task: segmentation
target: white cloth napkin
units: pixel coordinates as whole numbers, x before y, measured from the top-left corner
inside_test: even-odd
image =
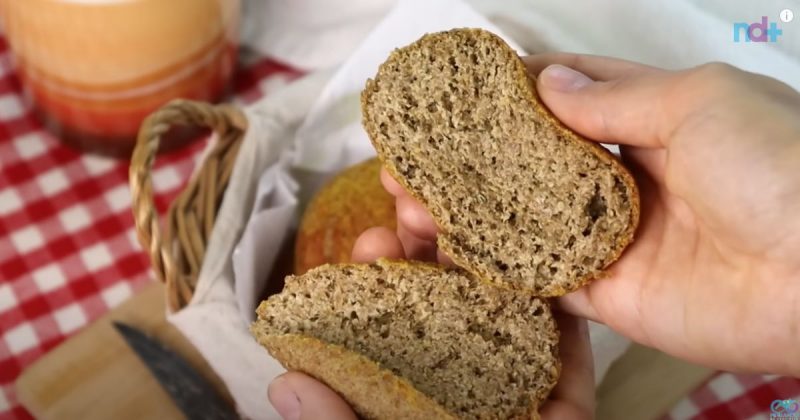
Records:
[[[800,0],[681,0],[661,1],[620,0],[465,0],[529,52],[560,51],[606,55],[673,69],[690,67],[711,61],[723,61],[754,72],[770,75],[800,90]],[[312,69],[329,67],[345,61],[357,44],[352,40],[363,39],[396,0],[357,1],[345,0],[251,0],[247,3],[257,14],[260,23],[265,18],[269,24],[253,25],[245,40],[255,49],[302,68]],[[763,15],[776,24],[784,32],[775,43],[734,43],[733,38],[733,22],[758,22]],[[794,20],[787,23],[780,21],[778,13],[787,8],[794,12]],[[416,18],[421,18],[429,12],[423,7]]]
[[[281,419],[267,401],[267,387],[270,381],[285,370],[250,336],[248,328],[252,316],[244,317],[240,307],[253,308],[269,267],[255,265],[256,261],[273,261],[279,245],[280,236],[286,227],[269,226],[263,219],[251,218],[250,215],[277,215],[276,222],[284,223],[286,207],[291,207],[294,182],[274,172],[285,165],[281,159],[297,128],[331,74],[322,72],[313,74],[294,83],[270,96],[246,110],[249,127],[244,139],[210,238],[194,295],[188,307],[167,316],[168,320],[178,328],[200,352],[227,386],[241,415],[246,418],[263,419]],[[242,260],[242,256],[231,257],[240,238],[244,253],[251,253],[247,270],[249,277],[241,275],[235,287],[233,261]],[[247,225],[247,232],[258,233],[241,236]],[[256,198],[256,191],[266,194]],[[272,182],[273,190],[264,185]],[[261,182],[258,176],[264,172]]]

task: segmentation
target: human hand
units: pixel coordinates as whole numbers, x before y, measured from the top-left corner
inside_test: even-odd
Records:
[[[800,341],[800,205],[800,94],[780,82],[718,63],[675,73],[620,60],[567,54],[545,54],[525,58],[530,72],[536,75],[551,64],[561,64],[541,73],[536,86],[545,104],[567,125],[592,140],[621,144],[622,158],[638,182],[642,197],[641,221],[634,243],[610,269],[607,276],[559,300],[562,308],[574,314],[601,322],[634,340],[688,360],[723,369],[800,375],[798,359],[786,356]],[[384,171],[382,179],[387,190],[396,196],[399,236],[404,249],[414,258],[448,260],[435,248],[436,226],[424,208]],[[571,72],[565,65],[583,73]]]
[[[561,375],[558,383],[551,393],[548,400],[541,408],[540,413],[543,420],[558,419],[588,419],[593,418],[595,400],[593,360],[589,340],[587,321],[562,312],[556,312],[554,315],[560,330],[559,352],[562,365]],[[308,376],[299,372],[290,372],[275,379],[269,386],[269,398],[275,408],[285,420],[308,420],[322,418],[334,420],[349,420],[358,418],[344,400],[323,384]],[[394,232],[385,228],[373,228],[361,235],[354,247],[351,261],[358,262],[371,262],[381,257],[400,259],[407,257],[402,244]]]

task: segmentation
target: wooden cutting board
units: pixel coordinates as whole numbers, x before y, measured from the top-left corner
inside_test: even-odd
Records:
[[[230,401],[230,397],[222,383],[199,354],[177,330],[166,322],[163,289],[160,284],[153,283],[131,299],[79,333],[26,369],[17,381],[17,395],[21,402],[36,418],[46,419],[162,419],[183,418],[180,413],[143,364],[127,346],[111,325],[112,320],[123,321],[143,330],[182,355],[217,386],[221,393]],[[679,361],[654,350],[634,345],[611,368],[598,390],[598,419],[651,419],[661,415],[711,374],[711,370]]]
[[[184,418],[180,412],[137,356],[132,352],[111,324],[111,320],[124,322],[149,334],[182,356],[216,386],[225,399],[232,401],[222,382],[213,372],[207,363],[188,341],[165,318],[164,287],[154,281],[139,293],[74,336],[27,368],[17,380],[16,389],[19,400],[37,419],[106,419],[127,420]]]

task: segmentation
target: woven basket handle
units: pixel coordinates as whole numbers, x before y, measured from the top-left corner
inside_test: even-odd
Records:
[[[239,145],[247,126],[247,121],[242,111],[231,105],[212,105],[207,103],[183,100],[174,100],[148,116],[141,125],[130,166],[129,179],[132,196],[132,209],[139,241],[150,257],[152,266],[158,279],[165,283],[169,310],[176,311],[188,304],[194,291],[207,240],[213,226],[217,205],[227,184]],[[174,125],[208,127],[217,134],[217,144],[207,156],[202,167],[170,207],[166,229],[162,232],[153,198],[152,170],[161,137]]]

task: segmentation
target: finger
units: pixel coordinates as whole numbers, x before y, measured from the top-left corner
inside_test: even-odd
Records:
[[[363,232],[357,239],[352,250],[351,261],[356,262],[372,262],[382,257],[398,259],[403,259],[405,256],[403,245],[397,235],[393,230],[383,227],[373,227]]]
[[[561,65],[556,64],[545,68],[537,80],[537,88],[542,99],[549,109],[567,126],[587,137],[598,141],[644,147],[664,147],[668,136],[681,119],[689,104],[676,111],[664,107],[668,93],[677,84],[677,76],[672,73],[660,71],[635,73],[607,81],[595,81],[585,74]]]
[[[435,241],[437,236],[438,230],[436,225],[430,213],[415,199],[409,195],[396,197],[396,207],[398,226],[402,226],[409,232],[420,239],[428,241]]]
[[[402,242],[406,257],[409,259],[432,262],[436,261],[437,253],[436,243],[432,241],[421,239],[406,229],[404,225],[398,223],[397,231],[397,235],[401,242]]]
[[[580,408],[573,405],[568,402],[560,400],[550,400],[545,403],[540,410],[540,415],[542,420],[559,420],[563,419],[576,420],[587,420],[594,419],[593,413],[587,412]]]
[[[583,319],[564,313],[556,311],[554,316],[561,332],[559,347],[559,352],[562,365],[562,370],[558,383],[551,393],[550,399],[574,407],[576,412],[590,414],[594,412],[595,402],[594,368],[587,321]],[[542,418],[564,418],[555,416],[550,411],[558,408],[549,408],[546,403],[542,408]]]
[[[325,385],[306,375],[298,372],[290,372],[276,378],[269,386],[268,391],[269,400],[284,420],[314,420],[323,418],[334,420],[357,420],[356,416],[347,403],[337,394]]]
[[[651,178],[658,181],[659,184],[665,182],[668,154],[666,150],[662,149],[639,148],[633,147],[621,147],[620,150],[622,160],[628,169],[632,170],[635,165],[636,169],[643,171]],[[638,174],[633,172],[635,179]]]
[[[608,80],[615,79],[634,74],[649,71],[660,71],[660,69],[650,66],[630,61],[608,57],[568,53],[545,53],[522,57],[530,74],[538,75],[547,67],[553,64],[557,64],[574,69],[585,74],[595,80]]]
[[[382,168],[380,172],[380,179],[384,189],[391,194],[396,197],[401,196],[408,195],[407,191],[393,178],[385,168]]]
[[[589,291],[593,284],[589,285],[558,298],[555,302],[557,309],[568,314],[582,318],[591,320],[595,322],[602,323],[596,310],[590,298]],[[603,281],[603,279],[599,279],[595,281]]]

